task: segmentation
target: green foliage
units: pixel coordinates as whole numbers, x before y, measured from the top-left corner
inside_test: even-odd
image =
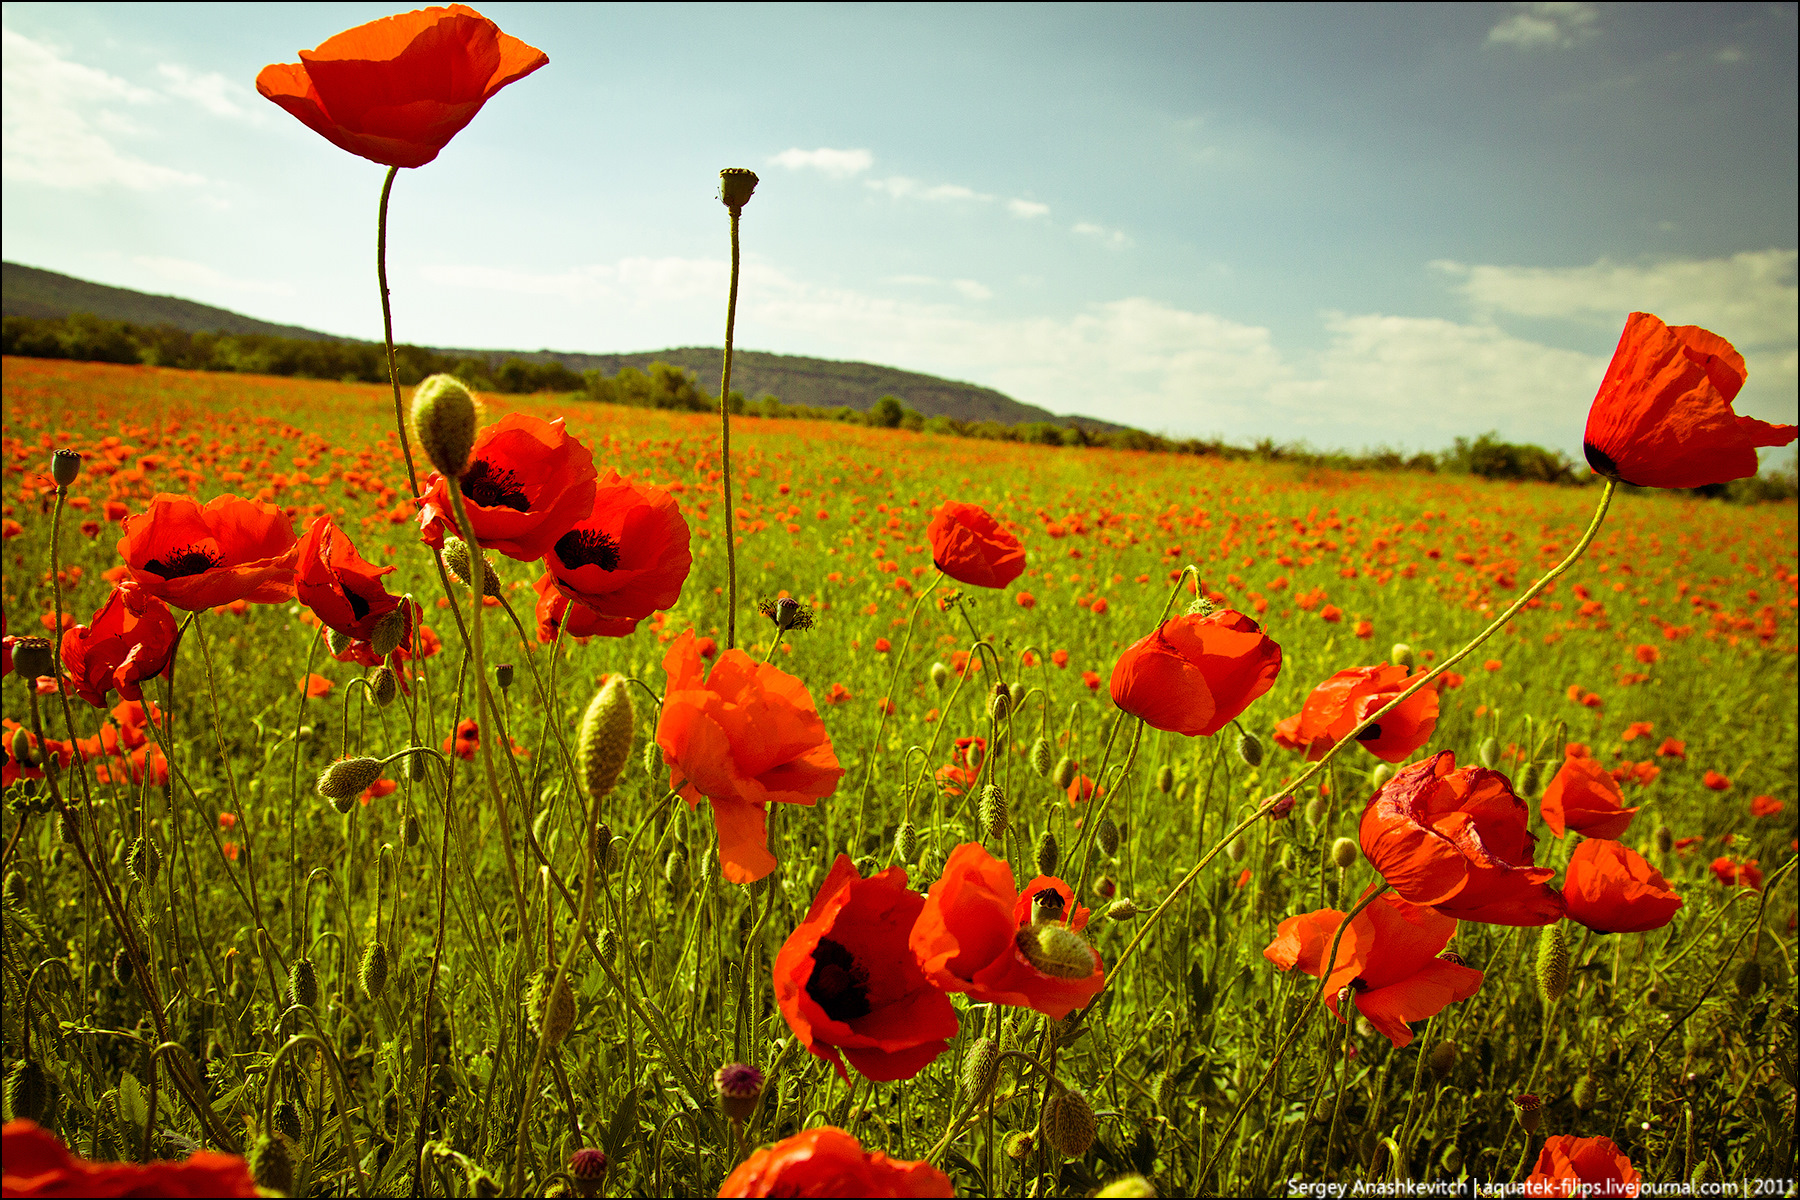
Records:
[[[1527,480],[1551,483],[1577,483],[1576,465],[1566,455],[1534,445],[1510,443],[1499,440],[1496,432],[1490,431],[1473,440],[1456,438],[1452,449],[1440,457],[1443,469],[1494,480]]]

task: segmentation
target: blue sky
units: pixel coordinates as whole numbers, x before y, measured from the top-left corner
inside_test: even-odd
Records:
[[[1486,429],[1578,453],[1585,412],[1628,311],[1711,327],[1744,350],[1752,372],[1738,411],[1792,423],[1796,407],[1796,6],[1455,5],[1440,7],[643,7],[495,4],[480,11],[550,55],[548,67],[500,93],[432,165],[400,173],[393,199],[390,266],[399,338],[424,344],[620,352],[721,341],[727,238],[715,172],[746,165],[764,180],[745,215],[741,347],[880,362],[995,386],[1025,401],[1174,433],[1429,449]],[[363,5],[5,5],[3,253],[11,260],[358,337],[381,333],[371,260],[381,167],[338,150],[253,92],[257,70],[395,7]]]

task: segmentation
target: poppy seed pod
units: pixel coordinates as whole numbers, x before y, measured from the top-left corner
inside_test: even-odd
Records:
[[[917,834],[915,824],[910,821],[903,821],[896,830],[894,838],[894,851],[897,859],[902,862],[912,862],[917,852]]]
[[[422,835],[421,823],[416,813],[408,812],[403,820],[402,831],[402,838],[404,845],[408,848],[417,847]]]
[[[1118,828],[1110,815],[1103,815],[1097,825],[1095,831],[1096,839],[1101,850],[1108,858],[1116,856],[1119,847],[1120,837]]]
[[[160,855],[153,842],[141,836],[134,840],[127,861],[127,866],[132,878],[145,888],[154,885],[160,870]]]
[[[1012,710],[1013,705],[1011,692],[1004,682],[994,684],[988,703],[988,713],[991,719],[997,722],[1005,720]]]
[[[748,203],[760,179],[752,170],[741,168],[727,168],[720,172],[719,196],[723,204],[735,215]]]
[[[317,778],[316,789],[319,795],[334,802],[352,800],[382,777],[384,766],[381,760],[369,757],[342,758],[327,766]]]
[[[613,789],[631,754],[635,717],[627,684],[621,676],[613,676],[591,701],[583,718],[578,737],[577,756],[583,779],[591,799],[597,804]]]
[[[1010,810],[1008,798],[1000,787],[991,784],[984,787],[978,813],[983,839],[992,839],[1004,836],[1010,825]]]
[[[370,646],[376,657],[384,660],[405,640],[409,626],[409,619],[403,606],[391,609],[376,621],[370,635]]]
[[[1052,749],[1047,739],[1040,737],[1034,742],[1030,752],[1029,766],[1041,778],[1048,778],[1054,765]]]
[[[389,667],[384,665],[375,669],[369,677],[370,690],[378,706],[384,708],[392,704],[398,693],[398,681],[396,673]]]
[[[379,1000],[384,991],[388,977],[388,957],[384,945],[379,941],[372,940],[366,947],[359,969],[359,979],[364,992],[372,1001]]]
[[[275,1106],[273,1119],[276,1129],[291,1141],[298,1142],[302,1137],[304,1132],[298,1109],[291,1100],[283,1100]]]
[[[313,1008],[317,1006],[319,994],[315,965],[309,957],[301,957],[296,960],[291,970],[287,998],[290,1006]]]
[[[514,666],[510,663],[498,663],[494,668],[496,685],[504,692],[510,690],[514,677]]]
[[[1038,839],[1035,846],[1035,864],[1040,875],[1055,876],[1060,860],[1060,847],[1053,833],[1046,829]]]
[[[435,468],[448,479],[459,478],[467,467],[477,432],[477,416],[474,396],[461,381],[447,374],[437,374],[424,379],[414,391],[411,408],[411,421],[414,433]]]
[[[1540,998],[1547,1007],[1555,1003],[1567,990],[1570,973],[1570,955],[1564,921],[1559,920],[1545,927],[1539,938],[1536,965],[1536,978]]]
[[[1253,733],[1245,732],[1240,735],[1237,744],[1237,751],[1240,757],[1248,766],[1257,767],[1261,765],[1264,753],[1262,743]]]
[[[13,1118],[42,1123],[50,1107],[54,1092],[52,1083],[40,1064],[34,1059],[28,1057],[21,1060],[7,1079],[5,1093]]]
[[[934,662],[929,671],[930,678],[934,686],[940,691],[946,686],[950,676],[949,668],[941,662]]]
[[[1444,1039],[1435,1044],[1429,1052],[1427,1063],[1434,1077],[1440,1081],[1447,1077],[1454,1068],[1458,1053],[1458,1045],[1454,1040]]]
[[[751,1064],[734,1063],[719,1068],[714,1075],[715,1087],[726,1115],[735,1122],[746,1121],[753,1113],[766,1085],[763,1072]]]
[[[1330,849],[1331,862],[1340,870],[1347,869],[1357,861],[1360,855],[1359,847],[1354,840],[1341,836],[1333,842]]]
[[[469,583],[474,569],[474,562],[469,546],[460,538],[447,535],[444,539],[443,555],[445,563],[453,576],[460,582]],[[484,595],[500,596],[500,580],[484,556],[481,561],[481,568],[484,573]]]
[[[327,627],[324,635],[328,651],[335,657],[341,657],[349,651],[354,639],[347,634],[334,628]]]
[[[50,473],[57,487],[66,488],[75,482],[79,476],[82,464],[82,456],[77,452],[66,448],[56,450],[52,456]]]
[[[291,1154],[280,1137],[264,1133],[256,1141],[248,1157],[248,1163],[252,1177],[259,1188],[284,1195],[292,1193],[294,1182],[294,1165]]]
[[[1053,1094],[1045,1104],[1040,1124],[1046,1142],[1063,1157],[1078,1158],[1085,1154],[1093,1143],[1097,1124],[1093,1111],[1084,1094],[1078,1089],[1064,1089]]]
[[[14,673],[27,680],[55,674],[53,647],[48,639],[34,636],[16,637],[12,649]]]
[[[1065,790],[1073,783],[1079,769],[1073,759],[1066,755],[1058,761],[1055,770],[1055,781],[1058,788]]]
[[[970,1051],[963,1070],[963,1085],[967,1102],[977,1103],[990,1092],[997,1080],[999,1068],[999,1049],[995,1039],[991,1037],[983,1037],[977,1041]]]
[[[1408,643],[1397,643],[1392,646],[1390,653],[1390,664],[1412,668],[1416,661],[1414,650]]]
[[[576,1012],[574,995],[566,978],[554,987],[557,971],[552,967],[544,967],[535,974],[527,996],[527,1013],[532,1032],[540,1036],[547,1047],[554,1048],[565,1038],[574,1024]]]
[[[1170,766],[1165,765],[1158,769],[1155,781],[1156,788],[1162,794],[1167,795],[1172,792],[1175,780],[1174,773]]]
[[[1528,1134],[1537,1133],[1542,1121],[1541,1100],[1537,1095],[1528,1093],[1516,1096],[1513,1100],[1516,1115]]]

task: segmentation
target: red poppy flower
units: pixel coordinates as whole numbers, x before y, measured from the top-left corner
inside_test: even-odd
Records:
[[[954,1196],[951,1179],[928,1162],[892,1159],[878,1151],[866,1151],[853,1136],[832,1126],[806,1130],[767,1148],[756,1150],[733,1170],[720,1187],[720,1197],[838,1197],[925,1198]]]
[[[1734,412],[1732,404],[1747,376],[1744,360],[1727,340],[1697,326],[1670,327],[1649,313],[1632,313],[1588,415],[1584,444],[1587,461],[1598,474],[1641,487],[1694,488],[1756,475],[1759,467],[1756,446],[1785,446],[1796,439],[1797,426],[1769,424]]]
[[[418,167],[430,162],[498,90],[547,64],[546,54],[507,34],[468,6],[457,4],[391,16],[337,34],[312,51],[299,51],[300,64],[270,64],[257,75],[257,90],[332,143],[352,153],[389,166]]]
[[[1617,781],[1591,757],[1568,757],[1545,790],[1540,803],[1541,817],[1559,839],[1569,830],[1589,838],[1616,839],[1623,835],[1638,809],[1624,807],[1622,792]]]
[[[258,603],[275,603],[294,595],[297,549],[291,523],[278,507],[226,494],[201,505],[190,496],[157,494],[146,512],[126,518],[117,548],[132,578],[144,592],[180,609],[196,611],[241,599]]]
[[[368,640],[381,618],[401,604],[401,597],[389,595],[379,577],[394,572],[394,566],[372,566],[359,555],[347,534],[337,527],[329,515],[316,518],[298,544],[296,596],[330,629],[354,640]]]
[[[544,559],[559,592],[612,622],[629,622],[628,633],[639,620],[676,604],[692,564],[689,527],[672,495],[663,489],[631,483],[610,470],[597,484],[591,513],[556,540]]]
[[[15,1119],[0,1129],[0,1158],[5,1197],[255,1197],[259,1195],[245,1159],[201,1150],[180,1162],[158,1161],[145,1164],[89,1162],[72,1154],[54,1134],[27,1120]]]
[[[862,880],[849,856],[839,855],[803,920],[776,955],[773,971],[776,1002],[788,1024],[811,1053],[830,1062],[845,1079],[844,1057],[864,1076],[882,1082],[910,1079],[942,1053],[959,1028],[949,997],[934,989],[907,950],[907,937],[926,900],[908,887],[906,869],[895,865]]]
[[[1483,972],[1437,957],[1455,932],[1457,922],[1429,908],[1411,904],[1390,891],[1357,914],[1343,934],[1333,970],[1326,983],[1327,1002],[1344,1022],[1350,1018],[1339,1010],[1338,994],[1347,986],[1353,990],[1355,1010],[1399,1049],[1410,1044],[1414,1036],[1407,1023],[1432,1017],[1450,1003],[1472,997],[1482,984]],[[1263,954],[1282,971],[1298,969],[1320,978],[1344,913],[1331,908],[1290,917],[1279,925],[1276,938]]]
[[[108,692],[116,688],[122,697],[132,700],[141,699],[140,682],[165,673],[172,664],[178,640],[177,625],[163,602],[128,584],[116,588],[87,625],[78,625],[63,634],[61,656],[70,690],[95,707],[105,707]]]
[[[441,748],[444,754],[452,754],[466,761],[472,761],[479,751],[480,737],[478,723],[472,718],[464,718],[458,724],[452,736],[445,738]]]
[[[542,558],[554,544],[593,511],[597,477],[588,448],[567,433],[563,423],[512,412],[478,434],[459,485],[475,542],[525,563]],[[445,534],[453,532],[453,511],[446,480],[433,472],[419,501],[422,540],[434,548],[441,548]]]
[[[1727,790],[1732,786],[1729,778],[1715,771],[1709,770],[1704,775],[1702,780],[1703,786],[1710,790],[1721,791]]]
[[[934,564],[950,578],[969,585],[996,589],[1006,587],[1022,573],[1026,564],[1025,552],[1019,541],[984,510],[973,504],[948,502],[938,509],[927,529]]]
[[[766,846],[766,811],[768,803],[810,804],[834,792],[843,772],[805,683],[734,648],[721,653],[707,676],[700,644],[690,629],[672,644],[663,664],[669,678],[656,734],[673,786],[693,808],[703,796],[710,800],[719,841],[722,871],[729,881],[746,885],[768,874],[777,862]]]
[[[1642,932],[1664,927],[1684,904],[1661,874],[1634,851],[1613,840],[1589,839],[1578,844],[1565,870],[1563,891],[1568,917],[1598,933]]]
[[[1212,736],[1270,688],[1281,670],[1282,649],[1254,621],[1240,613],[1225,608],[1207,615],[1191,614],[1163,622],[1156,630],[1127,649],[1114,666],[1109,687],[1114,704],[1155,728],[1190,736]]]
[[[1753,816],[1759,818],[1777,815],[1785,809],[1785,802],[1770,795],[1758,795],[1751,800],[1750,811]]]
[[[1638,1195],[1640,1176],[1627,1157],[1609,1138],[1602,1136],[1579,1138],[1572,1135],[1554,1135],[1547,1137],[1531,1174],[1523,1185],[1524,1194],[1548,1196],[1588,1195],[1629,1197]]]
[[[1443,915],[1487,923],[1526,926],[1550,924],[1563,916],[1560,893],[1546,883],[1555,872],[1533,866],[1535,837],[1527,830],[1529,811],[1502,773],[1477,767],[1456,768],[1454,752],[1446,751],[1401,770],[1370,799],[1359,824],[1361,851],[1404,900],[1436,908]]]
[[[945,992],[966,992],[972,1001],[1029,1007],[1058,1020],[1093,997],[1104,983],[1100,955],[1077,936],[1088,920],[1088,910],[1076,904],[1072,888],[1056,877],[1038,876],[1022,891],[1016,888],[1010,864],[993,858],[981,845],[967,842],[953,850],[938,881],[933,884],[909,938],[911,949],[930,982]],[[1073,914],[1066,922],[1049,917]]]
[[[1658,757],[1675,757],[1685,759],[1685,742],[1672,738],[1666,738],[1657,751]]]
[[[1342,670],[1314,689],[1305,702],[1301,712],[1276,724],[1274,740],[1287,749],[1304,752],[1308,761],[1317,761],[1366,717],[1389,703],[1415,679],[1403,665],[1384,664]],[[1367,751],[1390,763],[1399,763],[1423,746],[1434,732],[1439,710],[1439,698],[1435,687],[1425,687],[1357,739]]]
[[[583,639],[593,636],[624,637],[635,631],[638,621],[634,618],[611,618],[603,616],[585,604],[570,600],[557,589],[554,576],[546,572],[533,586],[538,598],[536,605],[537,637],[540,643],[549,644],[554,640],[558,626],[563,626],[568,636]]]
[[[15,720],[7,717],[0,726],[4,733],[0,740],[0,752],[5,755],[4,765],[0,769],[0,789],[10,787],[18,779],[42,779],[44,757],[35,734],[24,730],[27,747],[27,760],[23,762],[14,759],[14,746],[16,735],[24,728]],[[60,766],[65,768],[73,761],[75,747],[70,743],[46,738],[45,744]]]
[[[1718,881],[1727,886],[1747,886],[1760,891],[1763,885],[1763,877],[1755,860],[1739,863],[1728,857],[1722,856],[1717,858],[1711,863],[1710,868]]]
[[[129,782],[135,784],[147,782],[152,786],[161,786],[167,783],[169,777],[167,761],[158,746],[153,745],[143,745],[132,751],[110,770],[105,762],[95,766],[96,777],[102,782],[112,781],[119,783]]]
[[[1097,789],[1094,781],[1084,774],[1078,773],[1071,781],[1065,791],[1069,803],[1073,807],[1091,800],[1097,796],[1102,796],[1106,793],[1103,788]]]

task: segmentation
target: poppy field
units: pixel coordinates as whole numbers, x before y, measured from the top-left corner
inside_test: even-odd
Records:
[[[1792,503],[1738,507],[1678,493],[1756,473],[1756,450],[1796,435],[1732,411],[1746,368],[1727,335],[1632,313],[1596,397],[1568,397],[1595,478],[1575,488],[957,439],[908,430],[599,405],[575,395],[477,396],[445,374],[385,386],[7,357],[5,364],[3,863],[6,1195],[1282,1195],[1325,1183],[1629,1194],[1652,1182],[1794,1188],[1798,522]],[[493,95],[548,61],[462,5],[377,21],[263,73],[258,88],[333,144],[390,168],[423,168]],[[723,172],[735,272],[738,231],[756,176]]]

